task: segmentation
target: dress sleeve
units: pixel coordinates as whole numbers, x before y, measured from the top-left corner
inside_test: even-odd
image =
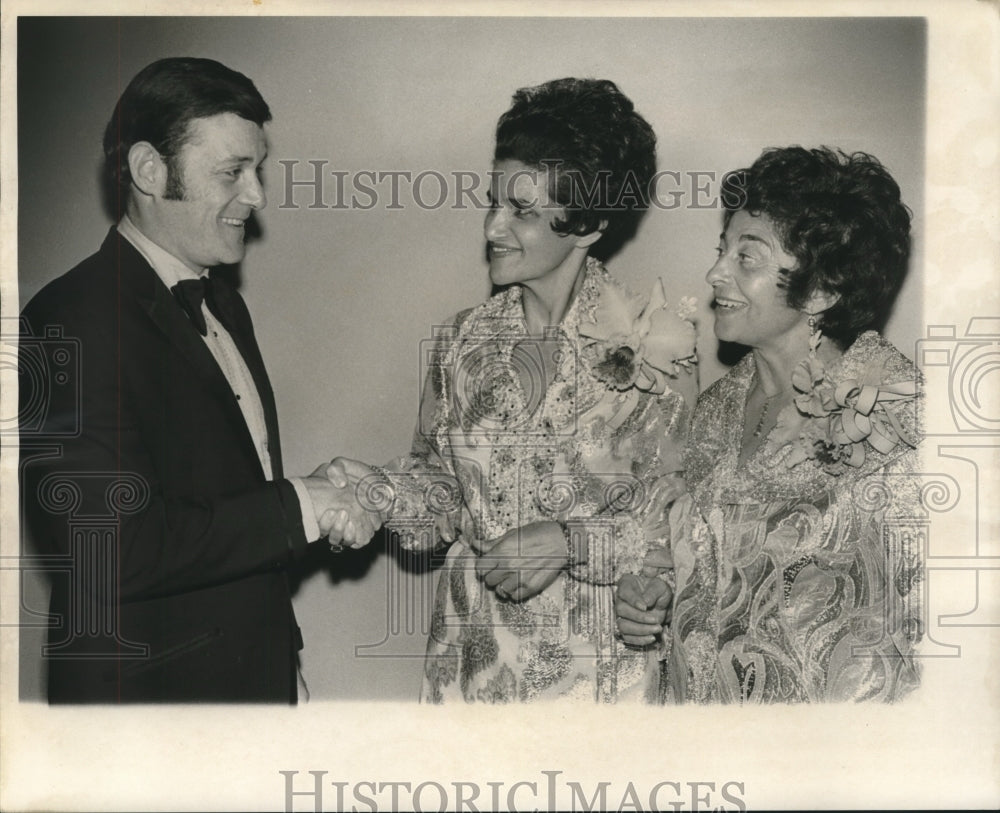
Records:
[[[371,481],[362,481],[362,498],[383,516],[387,528],[406,550],[427,551],[443,545],[437,526],[445,521],[458,528],[463,501],[459,481],[450,459],[442,452],[439,436],[445,431],[448,418],[447,396],[450,386],[449,372],[445,363],[430,363],[425,378],[418,416],[409,453],[391,460],[384,466],[376,468],[376,474]],[[442,361],[446,358],[450,343],[461,317],[454,327],[443,332],[436,342],[433,351],[433,358]]]
[[[614,585],[622,575],[643,573],[660,576],[670,581],[668,513],[674,502],[685,490],[682,467],[682,454],[697,393],[697,376],[694,369],[682,368],[678,376],[671,380],[671,389],[651,399],[646,409],[635,409],[632,415],[611,438],[615,453],[632,455],[632,472],[635,489],[634,499],[623,499],[624,509],[617,511],[606,509],[590,520],[580,520],[577,531],[587,556],[570,568],[570,575],[577,579],[595,584]],[[573,523],[568,523],[572,537],[574,530]]]
[[[920,517],[920,485],[914,472],[916,452],[910,450],[879,471],[859,480],[849,492],[839,496],[831,528],[857,532],[856,540],[843,539],[844,548],[852,552],[849,576],[857,587],[849,624],[843,624],[846,633],[833,650],[824,682],[828,700],[897,700],[919,684],[919,670],[915,652],[923,631],[922,608],[923,555],[922,542],[925,532]]]
[[[826,526],[830,528],[831,540],[853,555],[849,572],[843,576],[855,585],[856,600],[849,610],[848,634],[836,645],[829,660],[824,683],[828,700],[883,700],[892,703],[919,685],[919,660],[915,654],[924,629],[922,605],[927,512],[922,503],[922,479],[917,446],[907,448],[908,443],[919,444],[923,434],[922,413],[924,406],[918,390],[918,397],[892,410],[896,421],[906,430],[907,446],[901,440],[882,465],[860,478],[848,488],[840,489]],[[899,354],[892,354],[890,381],[919,380],[919,372]]]

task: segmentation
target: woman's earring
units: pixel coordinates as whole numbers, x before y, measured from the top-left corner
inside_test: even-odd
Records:
[[[809,345],[809,355],[814,357],[822,339],[822,333],[817,319],[814,314],[810,314],[808,320],[808,325],[810,330]]]

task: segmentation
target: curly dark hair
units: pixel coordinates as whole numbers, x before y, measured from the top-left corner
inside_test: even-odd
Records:
[[[202,58],[174,57],[154,61],[137,74],[122,93],[105,130],[103,142],[107,192],[115,201],[119,216],[132,184],[127,154],[136,142],[147,141],[165,158],[168,169],[167,197],[179,198],[181,190],[176,158],[189,136],[188,125],[192,120],[224,113],[233,113],[260,126],[272,118],[269,108],[252,81],[244,75],[216,61]]]
[[[549,171],[549,195],[566,210],[565,218],[552,224],[557,233],[584,235],[603,228],[601,238],[591,252],[606,259],[634,235],[640,219],[649,206],[649,189],[656,170],[656,137],[649,123],[635,110],[632,102],[609,80],[566,78],[519,90],[514,94],[512,107],[498,119],[494,161],[513,160]]]
[[[767,149],[749,168],[727,173],[721,185],[725,227],[737,210],[768,217],[777,231],[785,251],[797,258],[796,268],[782,270],[787,302],[792,308],[802,308],[813,292],[820,291],[839,296],[837,303],[821,315],[822,332],[846,349],[864,330],[882,327],[906,274],[909,259],[911,211],[901,202],[898,184],[876,158],[860,151],[849,155],[826,147],[811,149],[795,146]]]

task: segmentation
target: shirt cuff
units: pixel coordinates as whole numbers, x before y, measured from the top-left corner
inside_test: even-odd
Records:
[[[296,477],[287,478],[293,487],[298,498],[302,519],[302,525],[307,540],[311,542],[320,539],[321,533],[316,517],[314,506],[302,478]]]

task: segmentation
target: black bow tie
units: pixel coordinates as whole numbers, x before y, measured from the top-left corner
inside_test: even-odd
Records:
[[[194,326],[202,336],[207,335],[207,327],[201,307],[203,300],[209,310],[230,334],[234,333],[233,319],[231,318],[228,299],[229,292],[225,283],[218,280],[213,281],[208,275],[194,279],[181,280],[171,289],[177,302],[186,313]]]

